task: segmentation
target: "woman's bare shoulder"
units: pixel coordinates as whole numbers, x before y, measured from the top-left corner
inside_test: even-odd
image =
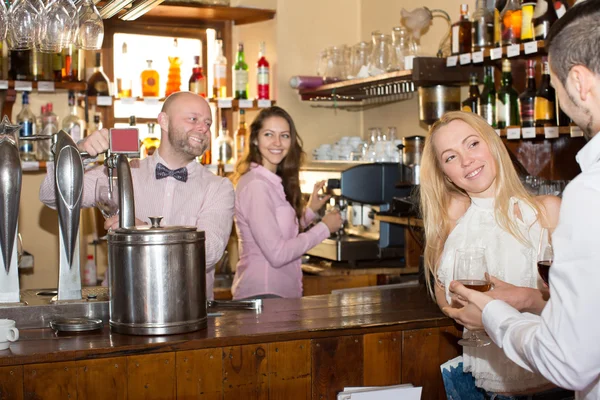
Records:
[[[555,228],[558,223],[560,208],[562,199],[558,197],[550,195],[542,195],[540,196],[536,196],[535,200],[539,202],[543,208],[544,214],[541,220],[542,226],[551,229]]]
[[[450,203],[448,209],[448,215],[452,221],[456,221],[462,217],[465,213],[471,204],[471,200],[468,196],[456,194],[450,194]]]

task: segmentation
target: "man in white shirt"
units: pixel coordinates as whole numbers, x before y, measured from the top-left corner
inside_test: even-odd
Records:
[[[600,399],[600,312],[600,151],[600,82],[600,0],[588,0],[575,6],[553,25],[545,45],[548,50],[552,84],[555,88],[561,107],[583,131],[589,141],[576,157],[582,171],[567,187],[564,192],[558,225],[552,236],[554,251],[554,261],[550,271],[550,299],[540,315],[519,312],[505,302],[466,288],[458,282],[451,282],[450,290],[469,302],[462,309],[450,308],[445,310],[449,315],[468,328],[484,327],[494,342],[503,349],[507,356],[523,368],[540,373],[558,386],[576,391],[579,399]]]

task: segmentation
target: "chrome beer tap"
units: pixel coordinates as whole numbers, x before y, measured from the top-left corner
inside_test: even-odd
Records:
[[[17,248],[18,232],[18,219],[22,178],[22,172],[17,139],[20,125],[13,125],[6,115],[0,124],[0,213],[1,217],[0,226],[0,303],[20,303]]]

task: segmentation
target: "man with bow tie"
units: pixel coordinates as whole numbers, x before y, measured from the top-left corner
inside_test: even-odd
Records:
[[[163,216],[163,225],[182,225],[195,226],[205,232],[206,237],[207,299],[213,299],[214,267],[223,254],[231,232],[234,208],[234,191],[230,180],[215,175],[196,161],[196,157],[201,156],[210,144],[210,127],[212,123],[211,111],[206,99],[189,92],[177,92],[166,99],[158,118],[158,123],[161,128],[161,139],[159,148],[149,157],[132,166],[132,172],[136,218],[136,225],[146,224],[149,216]],[[95,207],[95,186],[98,179],[107,179],[106,168],[102,166],[85,171],[82,207]],[[78,148],[93,157],[108,150],[108,130],[102,129],[91,134],[78,144]],[[46,177],[40,188],[40,200],[49,207],[55,208],[54,171],[53,164],[49,163]],[[104,224],[105,228],[118,229],[118,215],[107,219]]]

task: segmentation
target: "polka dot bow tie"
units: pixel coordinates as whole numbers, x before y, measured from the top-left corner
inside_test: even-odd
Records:
[[[171,176],[178,180],[182,182],[186,182],[188,177],[188,172],[186,166],[175,170],[171,170],[161,163],[156,164],[155,176],[157,180],[165,178]]]

